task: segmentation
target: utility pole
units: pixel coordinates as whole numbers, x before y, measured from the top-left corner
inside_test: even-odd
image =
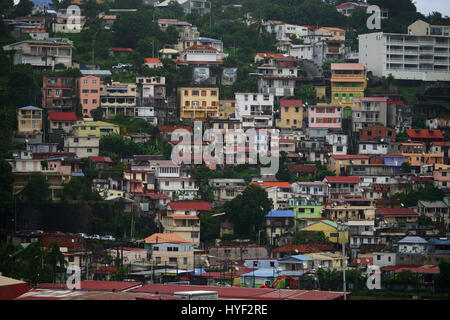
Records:
[[[348,300],[346,298],[346,277],[345,270],[346,266],[345,251],[345,228],[343,224],[342,225],[342,255],[343,277],[343,284],[344,296],[344,300]]]

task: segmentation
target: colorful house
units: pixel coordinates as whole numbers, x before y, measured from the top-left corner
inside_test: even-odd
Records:
[[[364,91],[367,87],[366,68],[361,63],[331,63],[331,70],[332,75],[331,80],[331,103],[334,105],[339,105],[341,104],[344,109],[352,107],[352,98],[357,98],[364,97]],[[344,112],[344,117],[351,115]]]
[[[344,233],[345,243],[349,244],[348,230],[344,231],[340,230],[337,223],[329,220],[322,220],[307,226],[298,231],[310,231],[323,232],[330,241],[334,243],[342,244],[342,238]]]

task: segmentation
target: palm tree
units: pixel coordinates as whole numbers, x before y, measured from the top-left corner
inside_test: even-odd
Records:
[[[64,256],[61,252],[59,246],[55,241],[48,246],[47,250],[46,261],[47,263],[50,267],[52,271],[52,279],[54,284],[56,281],[56,276],[57,266],[59,265],[60,268],[63,268],[68,264],[66,260],[65,262]]]

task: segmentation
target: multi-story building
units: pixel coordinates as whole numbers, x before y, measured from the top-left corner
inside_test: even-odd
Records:
[[[73,94],[73,79],[70,77],[44,77],[43,82],[43,87],[42,91],[43,93],[42,104],[43,108],[49,111],[73,111],[75,104],[75,100]]]
[[[274,26],[274,31],[276,35],[276,39],[279,41],[290,41],[294,39],[300,39],[305,36],[309,35],[309,28],[306,26],[287,24],[278,24]]]
[[[185,269],[190,269],[194,267],[194,243],[188,242],[186,241],[185,243],[179,242],[163,242],[155,243],[151,244],[150,253],[151,251],[151,261],[155,267],[165,267]]]
[[[362,181],[361,178],[353,176],[328,176],[322,181],[328,184],[328,198],[333,199],[338,199],[347,197],[351,197],[356,198],[361,197],[362,193],[361,186]]]
[[[50,133],[60,133],[67,134],[71,132],[73,125],[80,121],[74,112],[49,112],[48,115]]]
[[[366,126],[368,127],[363,127],[359,132],[359,139],[362,140],[370,141],[375,140],[382,141],[386,142],[395,141],[395,133],[394,129],[388,127],[380,126]]]
[[[158,122],[164,122],[168,117],[167,111],[168,112],[166,96],[165,77],[136,77],[137,95],[137,100],[135,117],[143,118],[148,121],[156,125]]]
[[[298,142],[297,146],[300,157],[307,161],[312,161],[312,162],[320,160],[322,163],[326,163],[328,158],[328,151],[326,148],[326,143],[324,138],[312,138],[308,139],[304,139]]]
[[[187,88],[183,87],[178,89],[179,104],[180,110],[180,118],[186,120],[190,120],[212,118],[218,118],[219,102],[219,88]]]
[[[220,119],[227,120],[231,118],[234,118],[235,114],[235,108],[236,110],[235,104],[235,100],[219,100],[219,104],[218,117]]]
[[[278,97],[293,96],[296,82],[299,77],[299,71],[298,67],[301,61],[293,57],[272,57],[274,56],[266,58],[263,63],[257,66],[258,80],[258,89],[260,93],[272,94]]]
[[[270,94],[256,93],[235,93],[236,109],[235,114],[236,118],[242,121],[244,128],[251,127],[271,127],[273,122],[274,95]]]
[[[387,125],[392,128],[394,128],[397,134],[402,132],[405,130],[412,128],[412,111],[411,106],[404,105],[403,103],[395,103],[395,101],[388,101],[387,104],[388,105],[387,110]]]
[[[323,27],[316,29],[314,32],[315,35],[324,36],[329,36],[330,40],[341,41],[345,41],[345,30],[339,28],[331,27]]]
[[[175,27],[178,32],[182,32],[187,27],[192,27],[192,24],[188,23],[188,22],[177,20],[179,19],[158,19],[157,22],[160,28],[164,33],[170,25],[171,26]]]
[[[303,182],[299,181],[292,184],[292,190],[294,194],[303,197],[308,197],[315,200],[320,203],[325,202],[328,194],[328,187],[327,183],[320,181],[307,182]],[[291,198],[290,201],[291,204]],[[295,201],[294,204],[295,206]]]
[[[13,64],[31,64],[33,68],[41,70],[49,69],[53,70],[57,64],[63,64],[68,68],[72,67],[72,55],[73,43],[66,39],[54,39],[50,38],[45,40],[26,40],[10,44],[3,47],[3,51],[14,51],[13,60]]]
[[[265,216],[266,226],[266,233],[272,246],[278,246],[288,244],[287,240],[292,238],[295,232],[295,213],[291,210],[272,210]]]
[[[416,229],[418,225],[418,213],[412,209],[406,208],[377,208],[375,213],[376,221],[376,226],[387,227],[396,226],[404,230]]]
[[[326,105],[314,105],[308,107],[308,127],[316,129],[340,129],[342,126],[342,113],[343,109],[338,105],[334,105],[330,106]]]
[[[77,6],[70,6],[65,9],[59,9],[56,14],[56,18],[53,24],[53,33],[79,33],[82,31],[85,21],[85,17],[81,15],[81,9]]]
[[[102,84],[100,88],[100,106],[103,111],[105,119],[110,119],[114,118],[117,114],[122,114],[128,117],[135,117],[136,113],[136,84],[132,83],[126,83],[112,82],[112,84]]]
[[[83,117],[92,117],[91,111],[99,107],[100,105],[100,94],[101,78],[97,76],[91,75],[87,75],[81,77],[77,79],[76,84],[77,96],[80,104]]]
[[[369,5],[364,3],[350,2],[344,2],[346,3],[342,3],[336,6],[336,10],[347,17],[351,17],[353,13],[356,8],[361,8],[365,9],[370,6]]]
[[[450,36],[449,32],[450,28],[449,25],[434,23],[428,23],[420,19],[408,26],[408,34],[410,35],[423,36],[427,36],[431,35],[448,37]]]
[[[99,156],[99,145],[100,137],[94,136],[79,136],[75,135],[73,136],[66,136],[64,140],[64,148],[66,152],[71,152],[75,153],[78,158],[87,158],[91,156]]]
[[[74,135],[82,137],[94,136],[100,138],[103,134],[113,133],[120,134],[120,127],[114,124],[101,121],[88,121],[81,124],[73,125]]]
[[[348,150],[348,135],[345,134],[341,132],[337,132],[333,131],[330,130],[327,134],[325,138],[330,147],[330,153],[334,155],[346,155]]]
[[[355,164],[360,165],[369,164],[369,157],[366,155],[338,155],[332,154],[330,158],[329,159],[328,166],[328,170],[333,171],[338,175],[342,175],[346,174],[346,170],[348,165]]]
[[[376,125],[387,126],[387,98],[383,97],[363,97],[361,98],[354,98],[352,105],[352,128],[353,132],[357,132],[364,127],[370,127]]]
[[[242,193],[246,186],[245,179],[225,179],[217,178],[215,179],[210,179],[209,184],[213,187],[214,200],[218,202],[223,202],[231,200],[238,195]]]
[[[199,45],[195,44],[183,50],[180,54],[178,58],[175,62],[179,65],[198,66],[219,66],[223,64],[223,60],[225,57],[224,53],[208,45]]]
[[[22,107],[17,109],[18,133],[21,134],[37,134],[42,133],[43,125],[43,110],[40,108],[32,106]]]
[[[433,178],[435,185],[436,186],[441,189],[450,189],[450,165],[436,164],[434,166],[433,174]]]
[[[378,155],[387,154],[388,152],[388,142],[379,141],[373,140],[359,140],[358,145],[358,154],[365,155]]]
[[[334,105],[340,105],[345,108],[349,108],[352,107],[352,99],[364,97],[364,91],[367,87],[366,68],[361,63],[331,63],[331,70],[332,75],[331,80],[331,103]]]
[[[179,3],[178,4],[182,6],[184,10],[184,13],[187,14],[196,13],[200,15],[204,15],[210,13],[211,9],[210,2],[206,0],[174,0]],[[159,8],[163,8],[168,6],[173,0],[165,0],[165,1],[158,3],[160,4],[155,4],[155,7]]]
[[[449,81],[449,60],[450,54],[448,49],[450,37],[441,35],[420,35],[376,32],[378,33],[363,34],[359,35],[359,62],[363,64],[375,76],[379,77],[392,75],[395,79],[404,80],[439,81]]]
[[[303,105],[302,100],[295,100],[282,99],[280,102],[280,118],[276,120],[276,127],[282,129],[297,129],[303,127]]]

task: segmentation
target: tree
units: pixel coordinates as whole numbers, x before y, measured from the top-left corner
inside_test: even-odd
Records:
[[[280,181],[291,182],[294,178],[294,176],[292,172],[288,169],[286,164],[287,162],[287,156],[286,152],[281,152],[280,155],[280,160],[279,169],[277,173],[276,174],[276,178]]]
[[[315,104],[316,102],[316,92],[313,84],[309,84],[305,85],[301,85],[300,87],[295,88],[295,98],[300,99],[304,102],[302,103]]]
[[[320,231],[311,233],[309,233],[306,231],[299,231],[294,234],[293,244],[300,244],[315,243],[319,242],[321,243],[325,242],[329,242],[329,238],[325,236],[324,232]]]
[[[103,119],[103,111],[100,106],[90,112],[92,117],[94,121],[102,121]]]
[[[92,190],[90,182],[86,177],[72,177],[69,183],[65,183],[63,191],[63,196],[64,200],[70,200],[87,201],[92,200],[99,201],[102,199],[98,193]]]
[[[21,17],[30,15],[32,10],[34,6],[34,4],[32,1],[28,0],[20,0],[20,1],[16,6],[14,12],[15,16],[17,17]]]
[[[13,201],[13,186],[14,178],[11,167],[4,159],[0,159],[0,227],[7,228],[7,223],[10,213],[12,209]]]
[[[220,236],[220,221],[215,217],[214,217],[209,213],[202,213],[199,215],[200,221],[200,239],[204,244],[212,242]]]
[[[403,162],[401,166],[401,170],[405,173],[410,173],[411,171],[411,164],[408,162]]]
[[[48,183],[43,175],[39,172],[32,174],[29,181],[21,193],[25,196],[24,197],[30,204],[37,205],[41,205],[47,202],[51,196],[51,192]]]
[[[435,275],[434,279],[437,290],[438,289],[448,293],[449,299],[450,297],[450,262],[446,261],[445,259],[441,259],[439,263],[439,267],[440,273],[436,275]]]
[[[272,208],[272,200],[268,198],[267,192],[259,186],[254,184],[251,184],[239,195],[233,199],[225,203],[224,208],[225,212],[231,219],[234,226],[235,235],[252,238],[256,240],[258,231],[263,229],[264,223],[264,217]]]
[[[56,280],[56,277],[57,271],[63,272],[66,270],[60,270],[62,269],[67,265],[67,263],[64,258],[64,256],[61,252],[59,246],[56,242],[51,242],[46,251],[46,256],[47,262],[49,265],[52,271],[52,278],[53,284]],[[59,265],[59,269],[58,268]]]

